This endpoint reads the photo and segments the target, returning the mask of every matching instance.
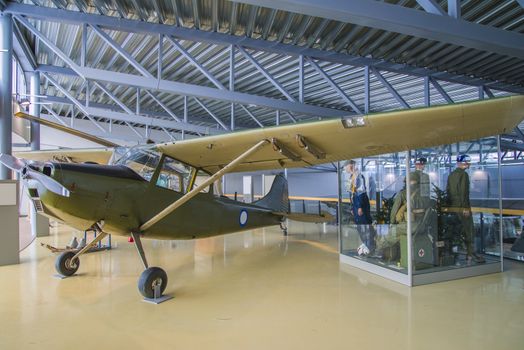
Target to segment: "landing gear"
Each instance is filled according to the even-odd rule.
[[[165,271],[158,267],[150,267],[143,271],[139,279],[138,284],[138,288],[141,294],[146,298],[157,299],[161,296],[165,289],[167,285],[167,275]]]
[[[79,267],[80,263],[79,259],[73,260],[75,252],[71,251],[67,251],[60,254],[57,258],[55,262],[55,267],[58,273],[64,277],[68,277],[76,273]]]
[[[288,229],[285,223],[283,222],[281,222],[280,225],[281,230],[283,231],[283,235],[286,236],[288,235]]]
[[[138,283],[138,288],[145,301],[157,304],[172,298],[171,296],[162,295],[166,288],[168,280],[166,272],[162,269],[158,267],[149,267],[145,255],[141,241],[140,235],[136,233],[131,233],[135,245],[145,269],[140,276]]]
[[[102,229],[103,223],[95,223],[92,228],[99,233],[92,241],[77,252],[73,251],[67,251],[63,253],[58,256],[55,262],[55,267],[57,271],[61,276],[66,277],[72,276],[78,269],[80,265],[79,257],[87,251],[97,244],[107,236],[107,233],[103,232]]]

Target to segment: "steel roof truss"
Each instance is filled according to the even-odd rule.
[[[204,67],[176,40],[170,37],[171,36],[166,36],[166,38],[177,50],[179,52],[194,66],[214,84],[218,88],[225,91],[225,87],[221,84],[219,80],[217,79]]]
[[[69,91],[65,89],[54,79],[48,74],[46,73],[41,74],[54,86],[68,99],[78,108],[80,109],[91,122],[101,130],[106,133],[106,130],[95,121],[89,114],[88,109],[73,96]]]
[[[430,69],[413,66],[409,64],[402,64],[330,51],[326,51],[294,45],[302,35],[295,36],[292,44],[277,43],[240,36],[234,36],[224,33],[200,31],[192,29],[163,24],[146,22],[109,16],[105,16],[62,9],[60,9],[9,2],[4,12],[13,14],[18,19],[22,15],[42,20],[74,24],[90,23],[101,27],[128,32],[170,35],[180,39],[209,43],[225,46],[234,45],[261,51],[297,56],[302,55],[325,61],[362,67],[367,65],[381,70],[420,77],[433,76],[441,80],[460,84],[477,86],[484,85],[500,90],[522,93],[524,89],[507,83],[490,81],[473,77],[467,75],[435,71]],[[399,6],[370,1],[366,1],[370,6],[391,7],[395,10],[414,12],[416,16],[421,15],[435,17],[439,20],[457,21],[455,19],[443,16],[436,16],[412,9]],[[519,34],[460,21],[461,25],[465,23],[469,28],[484,27],[483,30],[499,32],[513,36]],[[306,28],[312,17],[305,15],[299,29]],[[353,1],[345,3],[345,6],[354,6]],[[351,40],[352,31],[349,31],[347,41]],[[342,49],[338,44],[334,51]],[[521,49],[524,52],[524,45],[520,45]],[[172,6],[176,7],[176,2],[172,2]],[[461,30],[455,31],[460,36]],[[180,20],[178,14],[175,19]],[[177,15],[179,9],[175,8]],[[359,27],[353,25],[353,29]]]
[[[402,107],[406,108],[410,108],[410,107],[407,103],[401,96],[394,88],[382,75],[375,67],[371,67],[371,71],[375,76],[388,91],[392,94]]]
[[[126,60],[130,64],[139,72],[146,77],[152,78],[154,76],[150,73],[140,64],[123,48],[112,38],[105,32],[101,28],[96,25],[90,25],[93,31]]]
[[[334,81],[318,64],[308,57],[306,60],[327,83],[342,97],[345,102],[349,104],[354,111],[359,114],[362,114],[362,112],[356,104]]]
[[[441,15],[446,15],[446,13],[435,0],[416,0],[419,5],[427,12],[432,14]]]
[[[275,78],[271,76],[271,74],[260,64],[256,60],[253,56],[248,53],[245,49],[238,45],[239,52],[267,79],[290,101],[297,102],[295,98],[285,90],[279,82],[277,82]]]

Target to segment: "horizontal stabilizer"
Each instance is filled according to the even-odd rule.
[[[335,220],[334,216],[326,212],[322,212],[320,215],[318,214],[292,213],[278,212],[273,212],[273,214],[281,216],[291,220],[303,222],[318,223],[330,222]]]

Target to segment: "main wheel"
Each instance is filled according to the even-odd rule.
[[[154,298],[155,289],[158,285],[160,288],[160,295],[162,295],[167,285],[167,275],[165,271],[158,267],[151,267],[142,272],[138,282],[138,288],[140,292],[144,297],[149,298]]]
[[[74,274],[78,270],[80,263],[79,259],[76,259],[73,263],[72,258],[76,253],[72,251],[66,251],[58,256],[55,262],[55,267],[58,273],[65,277],[70,276]]]

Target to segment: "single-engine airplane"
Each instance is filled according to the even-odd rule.
[[[320,222],[332,219],[327,215],[290,214],[286,179],[277,175],[269,194],[250,205],[213,194],[213,184],[228,172],[249,171],[303,167],[348,159],[453,143],[510,132],[524,117],[524,96],[513,96],[476,102],[348,117],[243,131],[233,133],[130,148],[126,154],[111,164],[80,164],[41,160],[52,159],[53,151],[18,153],[21,157],[38,161],[21,159],[5,154],[0,155],[0,163],[19,173],[38,212],[80,230],[94,229],[98,233],[95,239],[77,252],[65,252],[58,256],[55,265],[58,272],[65,276],[72,276],[80,266],[79,257],[109,234],[132,236],[145,270],[139,278],[138,289],[145,298],[152,298],[158,288],[163,293],[167,285],[167,273],[159,267],[149,267],[141,242],[141,238],[168,239],[195,239],[279,224],[285,219]],[[60,154],[68,159],[80,159],[84,156],[96,157],[97,150],[61,150]],[[101,149],[102,159],[108,158],[109,149]]]

